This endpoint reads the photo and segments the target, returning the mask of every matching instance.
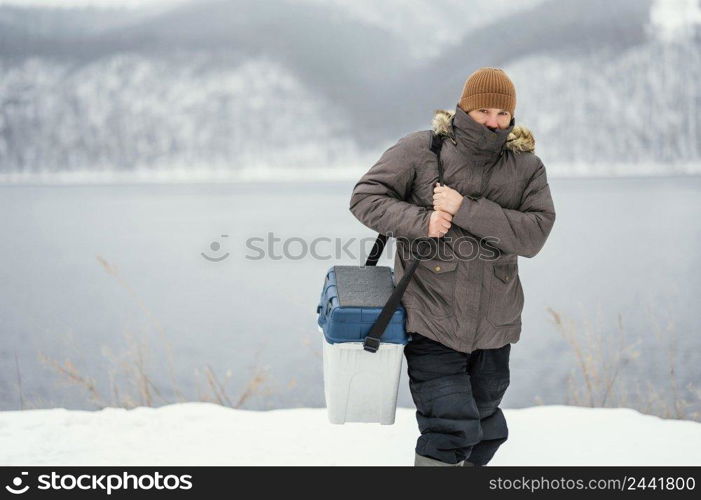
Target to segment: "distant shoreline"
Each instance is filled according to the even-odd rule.
[[[141,170],[128,172],[92,172],[88,171],[49,173],[0,173],[0,186],[27,185],[39,185],[43,186],[62,185],[141,185],[164,184],[180,185],[184,184],[257,183],[339,182],[346,181],[357,181],[372,165],[367,166],[340,168],[298,168],[264,167],[248,168],[239,170],[179,169],[164,171]],[[701,163],[695,163],[673,166],[662,164],[635,165],[635,171],[631,171],[632,164],[609,164],[600,166],[587,164],[554,164],[550,166],[546,163],[548,179],[586,179],[694,177],[701,176]]]

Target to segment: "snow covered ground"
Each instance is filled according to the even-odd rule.
[[[57,409],[0,412],[0,465],[413,465],[413,449],[417,433],[413,408],[399,408],[395,425],[361,424],[332,425],[328,422],[325,408],[311,408],[262,411],[236,410],[209,403],[183,403],[156,408],[141,407],[131,410],[112,408],[92,412]],[[629,409],[596,409],[557,405],[505,410],[511,436],[489,465],[701,465],[701,423],[662,419]]]

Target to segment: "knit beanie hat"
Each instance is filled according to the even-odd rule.
[[[462,95],[459,101],[459,106],[466,112],[476,109],[483,108],[495,108],[507,110],[513,117],[516,103],[516,95],[515,88],[511,80],[502,69],[490,67],[484,67],[477,70],[469,76],[464,86]]]

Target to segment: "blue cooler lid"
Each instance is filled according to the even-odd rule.
[[[319,316],[317,321],[329,343],[348,342],[362,342],[371,328],[394,289],[392,268],[384,266],[333,266],[328,271],[318,310]],[[381,338],[381,343],[391,343],[406,344],[409,340],[405,327],[406,310],[400,305],[394,313]]]

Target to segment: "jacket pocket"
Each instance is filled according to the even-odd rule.
[[[494,327],[511,326],[521,324],[521,314],[524,304],[524,296],[523,291],[518,273],[518,265],[515,261],[514,263],[500,263],[492,265],[492,272],[490,290],[489,305],[487,313],[487,319]]]
[[[428,318],[446,318],[454,315],[456,281],[458,261],[443,261],[435,259],[421,260],[411,280],[408,285],[402,300],[405,307],[420,311]]]

